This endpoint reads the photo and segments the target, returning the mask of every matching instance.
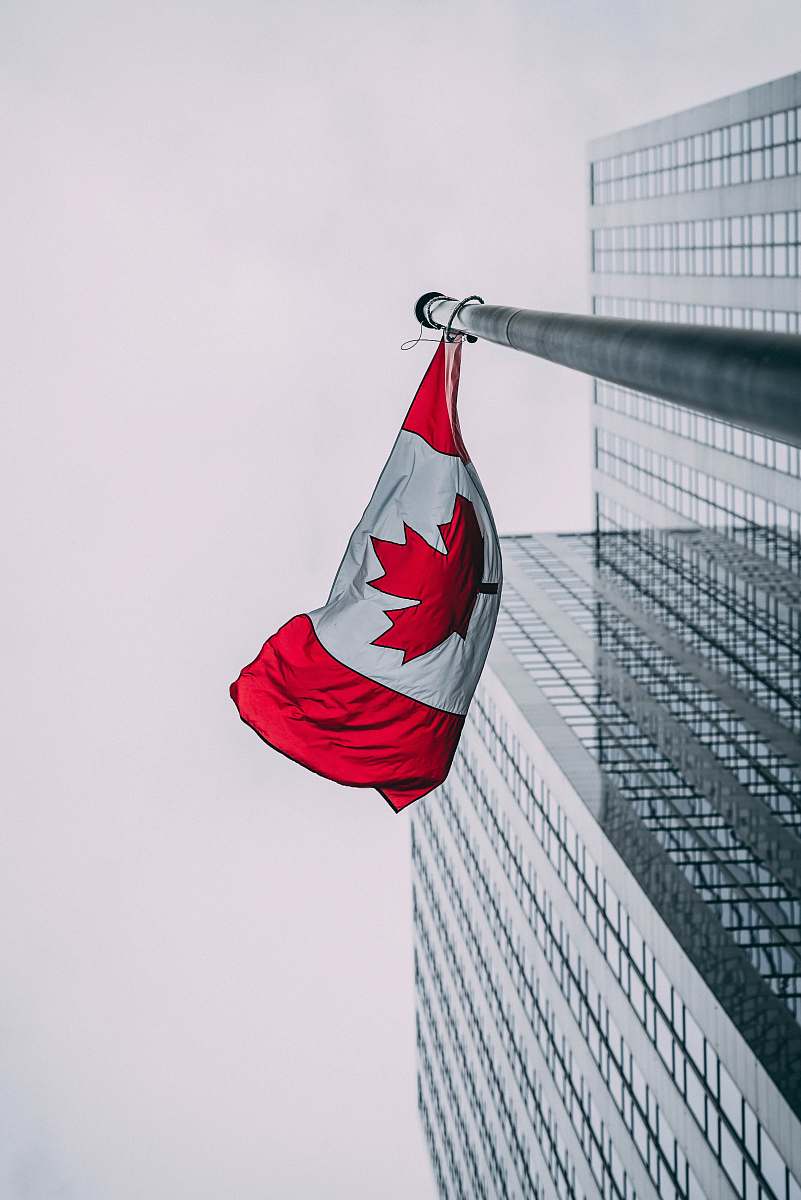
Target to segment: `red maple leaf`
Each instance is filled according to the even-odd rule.
[[[469,500],[456,494],[452,519],[439,527],[447,552],[436,550],[410,526],[404,522],[404,542],[399,544],[372,536],[372,544],[384,571],[383,575],[369,582],[377,590],[396,597],[419,601],[416,605],[386,612],[393,626],[374,641],[374,645],[403,650],[405,663],[437,647],[453,633],[465,638],[477,595],[482,581],[484,560],[483,539],[473,505]]]

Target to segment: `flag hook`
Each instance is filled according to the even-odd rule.
[[[444,331],[445,341],[450,342],[455,341],[455,336],[452,332],[452,323],[462,309],[470,302],[477,302],[484,305],[484,299],[477,295],[470,295],[458,302],[455,306],[449,318]],[[477,341],[477,337],[468,333],[463,335],[469,343],[474,343]]]
[[[423,338],[423,328],[436,329],[443,329],[443,327],[432,322],[428,315],[428,307],[434,301],[452,300],[439,292],[430,292],[422,295],[418,300],[415,306],[415,316],[420,326],[420,332],[417,338],[405,341],[400,348],[404,350],[416,347],[422,341],[436,340]],[[443,332],[445,341],[453,342],[457,336],[463,336],[469,343],[474,343],[478,340],[476,336],[468,333],[456,335],[452,330],[452,323],[462,309],[470,302],[476,302],[484,304],[483,298],[477,295],[471,295],[458,302],[452,312]]]

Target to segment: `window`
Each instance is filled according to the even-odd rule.
[[[791,109],[684,138],[597,160],[590,165],[592,203],[597,205],[639,198],[654,197],[792,174],[798,172],[801,158],[798,153],[799,109]]]
[[[596,229],[592,231],[592,268],[595,273],[669,275],[683,274],[704,276],[708,275],[799,276],[799,215],[794,211],[736,217]]]

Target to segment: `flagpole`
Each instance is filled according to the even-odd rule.
[[[455,300],[440,293],[426,293],[416,302],[415,315],[424,327],[460,332],[554,362],[617,385],[654,396],[801,447],[801,336],[539,311]]]

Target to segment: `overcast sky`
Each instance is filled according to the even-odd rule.
[[[271,752],[237,720],[227,685],[283,620],[322,602],[433,346],[402,354],[415,298],[430,288],[539,308],[580,310],[586,305],[585,140],[788,73],[799,66],[801,7],[796,0],[416,2],[228,0],[203,3],[5,0],[0,9],[2,220],[3,559],[11,581],[3,602],[4,795],[0,871],[0,1195],[16,1200],[296,1200],[429,1197],[432,1183],[416,1115],[408,823],[374,794],[329,785]],[[587,381],[490,345],[465,349],[461,426],[503,530],[587,526],[590,516]]]

